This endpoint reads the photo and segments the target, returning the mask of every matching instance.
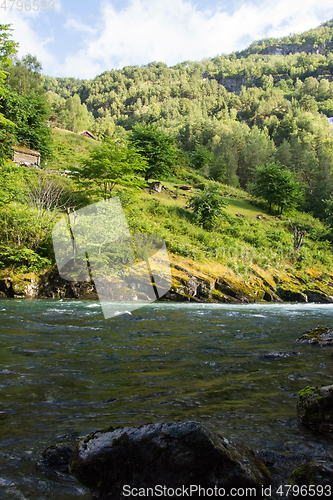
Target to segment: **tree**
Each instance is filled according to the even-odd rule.
[[[62,113],[61,117],[66,127],[73,132],[77,132],[85,129],[87,125],[88,115],[87,108],[85,104],[81,104],[81,100],[78,94],[74,94],[74,96],[67,99],[65,105],[65,109]]]
[[[47,239],[50,234],[51,229],[58,215],[58,211],[69,203],[71,197],[66,191],[66,186],[62,179],[41,172],[36,178],[27,180],[27,187],[26,200],[30,207],[32,218],[32,222],[30,231],[33,235],[33,242],[32,249],[35,250]]]
[[[298,228],[292,224],[290,220],[289,219],[289,223],[293,231],[294,235],[294,252],[298,252],[300,249],[304,239],[306,232],[304,229],[303,231]]]
[[[0,114],[0,163],[7,158],[11,156],[12,152],[11,146],[15,144],[16,139],[15,136],[16,128],[15,124],[11,121],[5,118],[1,112]]]
[[[11,88],[15,89],[19,95],[26,94],[37,93],[41,94],[45,92],[42,86],[42,76],[41,74],[42,68],[41,64],[36,57],[28,54],[20,60],[16,59],[9,69],[6,84],[10,85]]]
[[[203,169],[206,167],[209,167],[212,162],[214,157],[213,153],[207,150],[207,148],[199,144],[200,145],[196,145],[195,150],[189,153],[191,167],[192,165],[196,170]]]
[[[9,24],[0,24],[0,97],[3,83],[4,83],[7,73],[1,69],[1,67],[7,67],[11,65],[12,61],[12,57],[17,51],[17,43],[9,39],[11,29]],[[15,124],[0,112],[0,162],[11,154],[11,147],[15,142],[15,134],[16,128]]]
[[[0,24],[0,66],[6,67],[10,66],[12,63],[12,58],[17,52],[17,48],[18,44],[10,39],[11,34],[9,33],[12,29],[10,24]],[[0,68],[0,85],[3,83],[6,77],[6,72]]]
[[[136,176],[137,172],[143,171],[147,168],[147,164],[140,154],[130,147],[123,143],[109,140],[101,146],[93,150],[90,154],[89,158],[84,161],[83,165],[80,169],[80,173],[81,177],[94,181],[102,189],[105,200],[112,195],[112,191],[116,185],[122,185],[137,188],[143,184],[142,180]]]
[[[1,65],[5,67],[11,66],[13,55],[17,52],[16,48],[18,44],[9,39],[10,35],[10,25],[0,25],[0,121],[1,125],[0,136],[0,158],[11,157],[11,146],[16,142],[23,143],[39,151],[45,158],[51,154],[51,132],[46,123],[49,113],[46,97],[41,85],[40,74],[41,66],[35,57],[28,54],[18,63],[16,76],[12,87],[10,81],[11,74],[1,70]],[[9,76],[4,85],[4,77]]]
[[[172,170],[176,167],[176,161],[178,157],[178,151],[175,145],[175,139],[171,136],[158,130],[156,126],[152,125],[136,125],[132,130],[130,140],[137,151],[146,161],[148,165],[145,174],[145,178],[146,182],[150,178],[156,178],[160,176],[164,176],[170,174]]]
[[[28,145],[31,148],[39,151],[44,158],[50,156],[52,152],[51,144],[52,142],[51,131],[46,122],[49,115],[49,109],[45,95],[35,93],[22,95],[19,95],[8,86],[0,87],[0,110],[6,119],[11,121],[17,126],[16,133],[16,139],[19,143]]]
[[[212,184],[202,192],[198,193],[191,198],[189,206],[192,210],[197,222],[205,228],[209,230],[214,228],[220,218],[226,215],[224,210],[227,205],[227,203],[222,197],[217,184]]]
[[[256,168],[253,185],[251,187],[251,192],[256,196],[265,199],[269,205],[269,211],[271,211],[272,205],[276,205],[279,209],[281,215],[284,208],[291,208],[296,206],[302,199],[302,190],[293,173],[284,169],[278,162],[274,162]]]
[[[243,188],[247,188],[248,184],[252,181],[255,167],[270,161],[274,157],[275,151],[275,147],[274,143],[270,138],[266,130],[262,131],[255,125],[249,132],[245,138],[245,144],[242,149],[243,157],[241,161],[239,161],[238,166],[237,174],[239,178],[240,184]]]

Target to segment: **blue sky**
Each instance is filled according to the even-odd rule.
[[[41,61],[44,73],[51,76],[72,76],[80,78],[92,78],[106,70],[122,68],[127,65],[142,65],[154,61],[162,61],[170,65],[187,60],[201,60],[205,58],[240,50],[256,39],[271,36],[277,37],[307,30],[333,18],[333,0],[237,0],[233,1],[217,0],[118,0],[44,0],[43,5],[48,7],[45,12],[41,12],[42,0],[35,0],[36,11],[18,11],[21,3],[16,0],[7,0],[7,10],[0,8],[0,23],[12,23],[14,39],[20,43],[19,56],[31,53]],[[0,0],[0,6],[5,4]]]

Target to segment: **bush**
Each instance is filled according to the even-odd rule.
[[[206,229],[210,230],[214,228],[220,218],[227,217],[224,210],[227,204],[223,199],[219,190],[219,186],[216,185],[212,185],[202,192],[198,193],[191,198],[189,205],[198,223]]]

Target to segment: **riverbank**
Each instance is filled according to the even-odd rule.
[[[318,269],[308,268],[301,272],[290,268],[265,270],[253,264],[243,276],[229,268],[215,262],[198,263],[190,259],[169,254],[172,276],[172,285],[170,290],[161,300],[180,302],[224,303],[228,304],[266,302],[333,303],[333,274],[324,273]],[[97,300],[98,298],[93,282],[69,282],[60,277],[56,268],[39,273],[17,273],[7,270],[0,271],[0,297],[15,298],[63,298],[89,300]]]

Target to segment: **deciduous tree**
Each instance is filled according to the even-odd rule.
[[[145,180],[152,178],[156,178],[170,174],[176,166],[176,162],[178,155],[178,151],[175,145],[175,139],[171,136],[158,130],[156,126],[152,125],[148,125],[144,126],[140,125],[136,125],[133,129],[130,138],[131,143],[132,143],[137,151],[146,161],[148,165],[145,175]]]
[[[92,151],[88,159],[84,161],[83,165],[80,169],[80,173],[81,177],[94,181],[102,190],[104,199],[111,197],[113,189],[117,185],[127,186],[137,188],[143,184],[143,180],[136,173],[144,171],[147,167],[147,163],[137,151],[132,147],[128,146],[124,143],[109,140],[101,146]]]
[[[295,207],[301,201],[302,195],[302,190],[300,185],[297,181],[294,174],[288,170],[284,169],[279,163],[274,162],[256,168],[254,179],[254,181],[251,187],[251,191],[254,195],[267,201],[269,205],[269,211],[271,211],[272,205],[276,205],[279,209],[281,215],[284,210],[282,209]]]

